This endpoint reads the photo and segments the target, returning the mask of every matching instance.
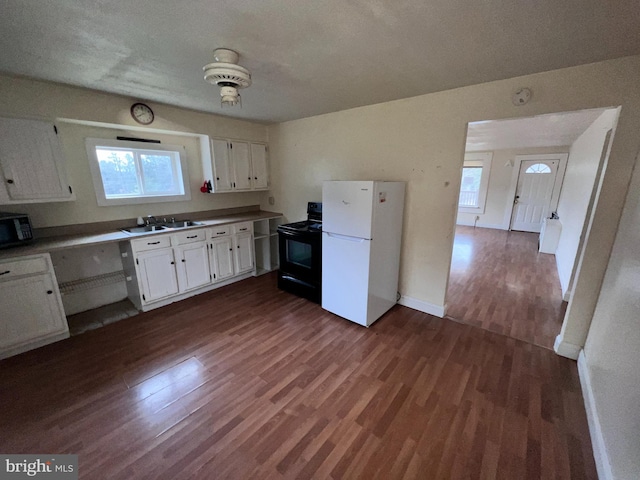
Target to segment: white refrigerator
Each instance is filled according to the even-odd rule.
[[[324,181],[323,188],[322,262],[322,307],[330,312],[367,327],[379,318],[397,302],[399,267],[405,191],[405,182],[361,181]]]

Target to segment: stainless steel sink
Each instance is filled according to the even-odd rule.
[[[176,221],[168,223],[163,224],[165,227],[174,229],[177,228],[182,228],[194,226],[205,225],[201,222],[197,222],[188,220],[183,220],[185,221]]]
[[[135,234],[136,233],[140,233],[159,232],[166,229],[166,227],[161,225],[148,225],[144,226],[140,226],[122,229],[123,232]]]

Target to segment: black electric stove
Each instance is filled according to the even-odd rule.
[[[318,202],[309,202],[307,208],[307,220],[282,225],[278,226],[279,242],[280,266],[278,277],[278,285],[281,289],[308,299],[317,303],[321,302],[321,280],[322,246],[321,242],[322,236],[322,204]]]

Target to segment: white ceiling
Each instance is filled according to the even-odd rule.
[[[582,111],[543,115],[531,117],[469,123],[467,132],[466,151],[482,151],[524,148],[570,146],[606,109],[592,109]]]
[[[0,19],[0,71],[107,91],[158,102],[265,122],[277,122],[485,82],[640,53],[640,11],[637,0],[604,1],[600,0],[484,0],[480,2],[459,0],[272,0],[194,0],[181,2],[174,0],[23,0],[3,3]],[[253,85],[242,92],[243,108],[221,108],[217,89],[203,81],[202,66],[212,61],[212,50],[218,47],[233,48],[241,54],[240,64],[252,70]]]

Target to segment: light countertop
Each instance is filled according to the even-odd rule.
[[[192,230],[201,229],[214,226],[236,223],[240,222],[261,220],[280,217],[282,213],[263,211],[248,211],[238,214],[224,215],[207,219],[199,219],[198,222],[203,224],[185,228],[167,229],[157,232],[153,232],[134,234],[129,234],[119,230],[114,230],[85,234],[37,238],[27,245],[0,250],[0,260],[22,256],[45,253],[55,251],[114,242],[127,241],[134,239],[173,233],[187,229]]]

